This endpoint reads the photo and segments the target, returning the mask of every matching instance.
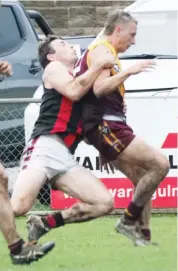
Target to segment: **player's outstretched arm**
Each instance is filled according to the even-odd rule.
[[[126,80],[127,80],[129,76],[142,72],[147,71],[147,69],[154,68],[155,66],[155,62],[151,60],[146,60],[148,61],[143,61],[136,64],[123,71],[121,71],[112,77],[110,69],[104,69],[96,79],[93,88],[95,95],[98,97],[102,96],[107,95],[115,91],[119,86],[121,84]],[[92,50],[89,55],[91,67],[96,63],[98,57],[102,55],[108,50],[105,46],[101,45]]]

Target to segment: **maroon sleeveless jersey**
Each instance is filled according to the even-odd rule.
[[[94,127],[98,126],[98,125],[102,120],[103,115],[105,114],[117,116],[122,117],[124,117],[123,108],[123,98],[121,94],[117,91],[114,92],[108,95],[98,98],[97,98],[93,92],[93,89],[91,88],[87,95],[84,98],[84,104],[82,112],[83,130],[85,134],[88,132]],[[87,60],[87,56],[89,51],[88,49],[83,55],[76,65],[76,75],[78,76],[82,74],[88,70]],[[119,66],[115,67],[116,71],[119,72]]]

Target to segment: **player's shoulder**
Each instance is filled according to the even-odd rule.
[[[46,67],[44,71],[44,74],[47,75],[56,74],[60,74],[58,73],[63,74],[67,72],[67,70],[66,68],[61,62],[57,61],[51,61]]]
[[[110,51],[110,49],[104,44],[95,44],[97,45],[93,45],[93,46],[89,48],[89,52],[92,53],[90,52],[101,53],[105,53]]]
[[[90,50],[89,49],[88,56],[87,55],[88,59],[92,59],[93,61],[99,57],[97,56],[101,56],[109,52],[109,49],[104,45],[97,45],[97,46],[93,48]]]
[[[52,61],[46,66],[45,71],[46,72],[48,72],[52,70],[52,71],[55,70],[59,69],[63,69],[64,67],[61,62],[57,61]]]

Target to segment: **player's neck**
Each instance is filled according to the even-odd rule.
[[[116,51],[117,55],[119,52],[117,48],[118,41],[117,40],[114,36],[115,35],[110,35],[112,36],[106,36],[107,41],[113,46]]]
[[[69,62],[65,61],[67,62],[63,62],[63,64],[67,69],[70,73],[73,73],[74,67],[74,63]]]

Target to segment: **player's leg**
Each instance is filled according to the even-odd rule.
[[[108,210],[112,209],[113,203],[112,196],[102,183],[93,175],[88,171],[78,166],[78,168],[70,171],[65,174],[55,181],[55,189],[63,191],[68,194],[86,203],[82,205],[77,203],[70,211],[74,214],[71,218],[71,214],[68,209],[63,212],[65,221],[66,224],[74,221],[72,220],[87,220],[89,215],[89,219],[93,217],[94,218],[109,212]],[[17,179],[13,192],[11,199],[11,203],[13,207],[13,210],[16,216],[24,215],[30,210],[34,203],[37,197],[38,193],[40,189],[44,183],[45,179],[44,173],[40,170],[29,168],[21,171]],[[79,205],[83,206],[81,211],[82,214],[84,213],[82,218],[81,213],[77,219],[77,212],[74,218],[75,212]],[[82,210],[86,208],[86,212]],[[92,213],[90,216],[90,211]]]
[[[133,185],[135,186],[134,191],[139,181],[145,174],[146,170],[140,167],[133,165],[134,164],[125,163],[125,161],[117,161],[113,161],[112,163],[115,168],[119,170],[132,181]],[[146,203],[139,219],[139,222],[140,228],[144,236],[147,240],[151,240],[151,236],[150,223],[152,206],[152,202],[151,200]]]
[[[151,221],[152,205],[152,201],[150,200],[144,207],[143,212],[142,210],[141,217],[139,219],[139,226],[141,230],[141,231],[144,236],[146,240],[151,241],[152,236],[151,231]]]
[[[67,210],[62,211],[62,213],[55,214],[53,217],[49,216],[46,218],[49,227],[54,227],[63,225],[64,223],[68,223],[84,221],[98,217],[108,213],[113,209],[113,199],[107,188],[93,175],[88,171],[80,167],[74,157],[66,146],[61,138],[55,135],[41,136],[35,144],[35,148],[30,145],[25,151],[21,165],[22,170],[15,185],[11,200],[15,213],[18,214],[26,213],[33,203],[37,196],[40,189],[46,180],[45,177],[58,189],[72,196],[76,197],[84,203],[79,203]],[[35,232],[35,227],[30,225],[30,221],[28,222],[30,232],[31,227]],[[29,239],[34,241],[31,237],[29,232]],[[25,205],[22,208],[21,205]]]
[[[129,163],[129,165],[140,167],[145,169],[145,174],[140,178],[135,190],[133,201],[129,205],[125,212],[124,216],[125,217],[118,221],[116,228],[119,232],[124,234],[135,242],[136,241],[140,242],[140,246],[145,243],[140,241],[143,236],[138,232],[137,227],[138,221],[145,206],[150,199],[157,188],[166,175],[169,169],[169,161],[163,155],[160,151],[153,148],[147,144],[142,140],[138,138],[134,135],[132,130],[127,124],[113,121],[103,121],[97,128],[87,135],[87,138],[90,144],[94,145],[103,156],[109,161],[113,161],[117,160],[118,164],[123,161],[125,163]]]
[[[8,195],[8,181],[4,169],[0,163],[0,228],[5,239],[8,245],[10,251],[10,255],[13,264],[28,264],[41,258],[50,251],[54,247],[54,243],[52,242],[37,246],[37,245],[27,245],[19,235],[16,230],[15,220],[14,216]]]
[[[20,236],[19,235],[16,231],[15,221],[14,216],[9,199],[8,194],[8,179],[5,173],[5,171],[2,165],[0,163],[0,228],[9,246],[19,241],[20,240]]]
[[[16,217],[17,216],[21,216],[25,214],[29,211],[30,211],[37,198],[39,192],[41,188],[44,184],[46,182],[47,178],[43,169],[44,168],[28,167],[26,169],[20,170],[16,181],[14,187],[13,192],[11,198],[11,203],[13,211]]]
[[[40,190],[47,180],[46,169],[46,165],[50,163],[50,158],[48,161],[48,153],[50,149],[50,139],[49,142],[49,150],[47,146],[47,139],[44,137],[40,137],[36,139],[32,139],[25,148],[21,158],[20,167],[20,171],[16,180],[11,198],[11,202],[14,213],[16,216],[20,216],[26,214],[31,208],[35,202],[37,197]]]
[[[138,245],[141,244],[138,236],[133,231],[133,227],[136,221],[138,221],[144,208],[144,207],[151,198],[153,194],[156,190],[161,182],[167,174],[169,169],[169,162],[165,156],[158,150],[150,146],[142,140],[137,137],[135,137],[122,153],[119,154],[117,159],[119,165],[120,161],[131,164],[131,165],[140,167],[145,169],[145,174],[140,178],[136,187],[133,199],[126,210],[122,219],[118,221],[116,228],[119,232],[124,234],[133,240],[138,240]]]
[[[63,210],[61,213],[64,219],[64,223],[69,223],[86,221],[105,215],[109,213],[113,210],[113,200],[112,196],[109,192],[105,185],[90,172],[82,167],[78,167],[78,169],[70,171],[56,181],[55,186],[58,190],[60,190],[69,195],[80,200],[81,202],[76,204],[67,210]]]
[[[131,143],[127,147],[118,157],[118,165],[120,161],[127,163],[132,164],[145,169],[145,173],[140,179],[135,190],[134,196],[133,200],[137,206],[143,207],[151,198],[153,194],[161,182],[167,174],[169,170],[169,162],[167,158],[158,150],[150,146],[145,142],[137,137],[135,137]]]
[[[127,124],[123,123],[108,121],[103,121],[103,123],[98,127],[97,131],[92,131],[91,136],[87,138],[89,142],[97,148],[104,156],[107,160],[112,161],[118,160],[118,165],[122,161],[141,168],[145,168],[145,174],[140,179],[137,185],[134,196],[134,201],[139,207],[143,207],[151,198],[153,194],[161,182],[167,174],[169,170],[169,162],[167,158],[158,150],[148,145],[145,141],[140,139],[134,135],[132,130]]]
[[[107,214],[113,210],[113,199],[107,188],[90,172],[79,166],[69,171],[63,176],[58,178],[55,182],[55,189],[60,190],[67,194],[80,200],[81,202],[78,203],[69,208],[57,213],[43,217],[35,216],[30,216],[28,220],[29,236],[29,240],[38,240],[43,234],[47,233],[50,229],[59,227],[71,223],[83,222],[88,221]]]

